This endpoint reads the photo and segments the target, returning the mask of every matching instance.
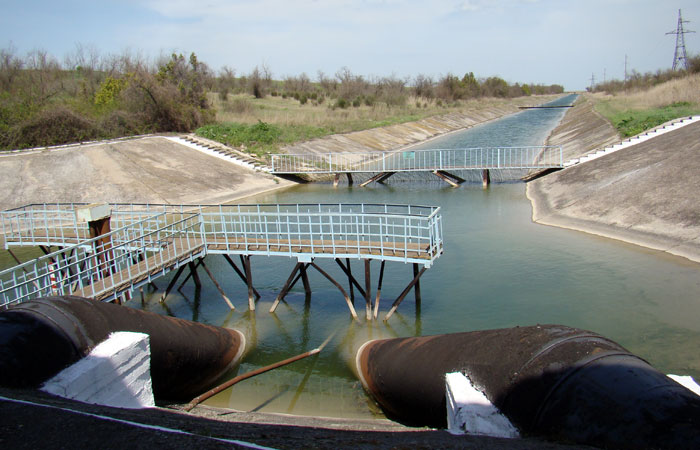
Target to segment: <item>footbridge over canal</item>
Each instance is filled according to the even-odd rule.
[[[259,295],[253,286],[250,259],[253,255],[280,256],[296,259],[296,264],[270,310],[271,313],[300,278],[307,294],[311,293],[306,269],[314,268],[335,285],[343,295],[353,317],[358,318],[354,306],[354,289],[365,299],[367,319],[377,317],[385,263],[393,261],[413,264],[413,279],[393,303],[384,320],[388,319],[411,289],[415,289],[416,301],[420,301],[420,277],[443,252],[442,225],[440,207],[385,204],[273,204],[239,205],[34,204],[0,213],[5,248],[13,255],[11,248],[21,246],[39,246],[46,255],[0,272],[0,309],[32,298],[54,295],[75,295],[106,301],[130,298],[134,290],[172,271],[176,271],[161,299],[165,299],[185,269],[189,267],[191,277],[199,284],[197,270],[200,266],[211,279],[230,308],[235,308],[203,260],[208,254],[221,254],[248,287],[249,309],[254,310]],[[350,294],[314,261],[321,258],[334,259],[347,277]],[[381,263],[376,297],[372,306],[370,263],[373,259]],[[363,285],[352,275],[351,258],[364,261],[365,278]],[[241,268],[233,261],[232,255],[239,255]]]
[[[493,147],[442,149],[404,150],[389,152],[373,152],[357,153],[345,152],[329,153],[275,154],[271,156],[271,173],[278,175],[287,174],[335,174],[335,185],[342,174],[346,174],[349,183],[353,182],[352,174],[362,173],[372,175],[360,185],[365,186],[372,182],[380,182],[399,172],[431,172],[453,186],[457,186],[465,180],[453,172],[480,169],[485,186],[490,182],[489,170],[508,169],[528,169],[543,170],[560,169],[564,167],[562,146],[529,146],[525,147]]]

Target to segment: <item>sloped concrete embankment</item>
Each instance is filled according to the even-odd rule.
[[[579,96],[573,108],[569,109],[560,123],[550,134],[546,142],[547,145],[562,146],[563,156],[564,161],[579,157],[589,153],[593,150],[618,142],[621,138],[616,129],[593,109],[593,103],[584,96]]]
[[[700,189],[700,123],[695,123],[605,156],[549,175],[528,184],[527,194],[533,205],[533,222],[573,229],[612,238],[681,256],[700,263],[700,204],[697,200]],[[559,127],[553,131],[549,143],[563,146],[573,158],[596,148],[609,144],[613,134],[606,130],[600,119],[585,100],[569,112]]]
[[[362,152],[395,150],[423,142],[442,135],[467,128],[517,112],[520,106],[531,106],[538,105],[557,97],[555,96],[528,97],[512,100],[493,100],[488,103],[476,103],[468,107],[463,111],[424,119],[417,121],[343,134],[338,134],[291,145],[283,148],[284,152],[292,154],[304,153]]]

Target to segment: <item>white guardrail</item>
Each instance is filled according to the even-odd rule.
[[[500,169],[540,169],[563,167],[563,155],[561,146],[530,146],[526,147],[509,147],[409,150],[390,152],[371,152],[359,153],[345,152],[318,154],[271,154],[272,168],[271,173],[278,174],[323,173],[364,173],[453,170]]]

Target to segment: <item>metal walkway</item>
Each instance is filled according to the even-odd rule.
[[[368,267],[371,259],[383,262],[394,261],[414,264],[414,286],[417,282],[416,267],[429,268],[443,250],[441,216],[439,207],[380,204],[271,204],[249,205],[160,205],[110,204],[112,232],[91,238],[88,223],[77,220],[76,209],[85,204],[37,204],[0,212],[6,250],[16,246],[41,246],[47,255],[0,272],[0,308],[36,297],[52,295],[78,295],[107,301],[115,299],[175,269],[180,273],[187,264],[192,270],[195,259],[209,272],[201,259],[208,254],[223,254],[249,286],[249,306],[254,309],[249,257],[253,255],[296,257],[297,265],[293,273],[302,272],[307,290],[306,267],[313,266],[336,285],[348,300],[348,294],[313,261],[318,258],[334,258],[348,276],[350,286],[355,285],[365,298],[369,298],[369,286],[364,291],[350,273],[349,259],[363,259]],[[246,274],[238,270],[228,255],[240,255]],[[59,247],[57,251],[49,252],[51,246]],[[285,295],[290,287],[288,282],[283,291]],[[354,317],[354,308],[349,304]]]
[[[545,169],[562,168],[564,163],[561,146],[532,146],[524,147],[474,148],[448,149],[407,150],[391,152],[304,154],[275,154],[271,156],[272,165],[271,174],[329,174],[378,173],[370,181],[380,181],[397,172],[432,172],[449,182],[443,175],[447,174],[451,180],[464,181],[446,172],[458,170],[527,169]]]

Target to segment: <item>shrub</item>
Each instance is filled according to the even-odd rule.
[[[11,137],[11,146],[18,148],[57,145],[94,139],[99,135],[94,123],[63,106],[57,106],[42,111],[35,115],[15,129]]]
[[[339,108],[344,109],[348,107],[348,101],[344,98],[340,97],[342,98],[337,99],[337,100],[334,105],[334,108]]]

